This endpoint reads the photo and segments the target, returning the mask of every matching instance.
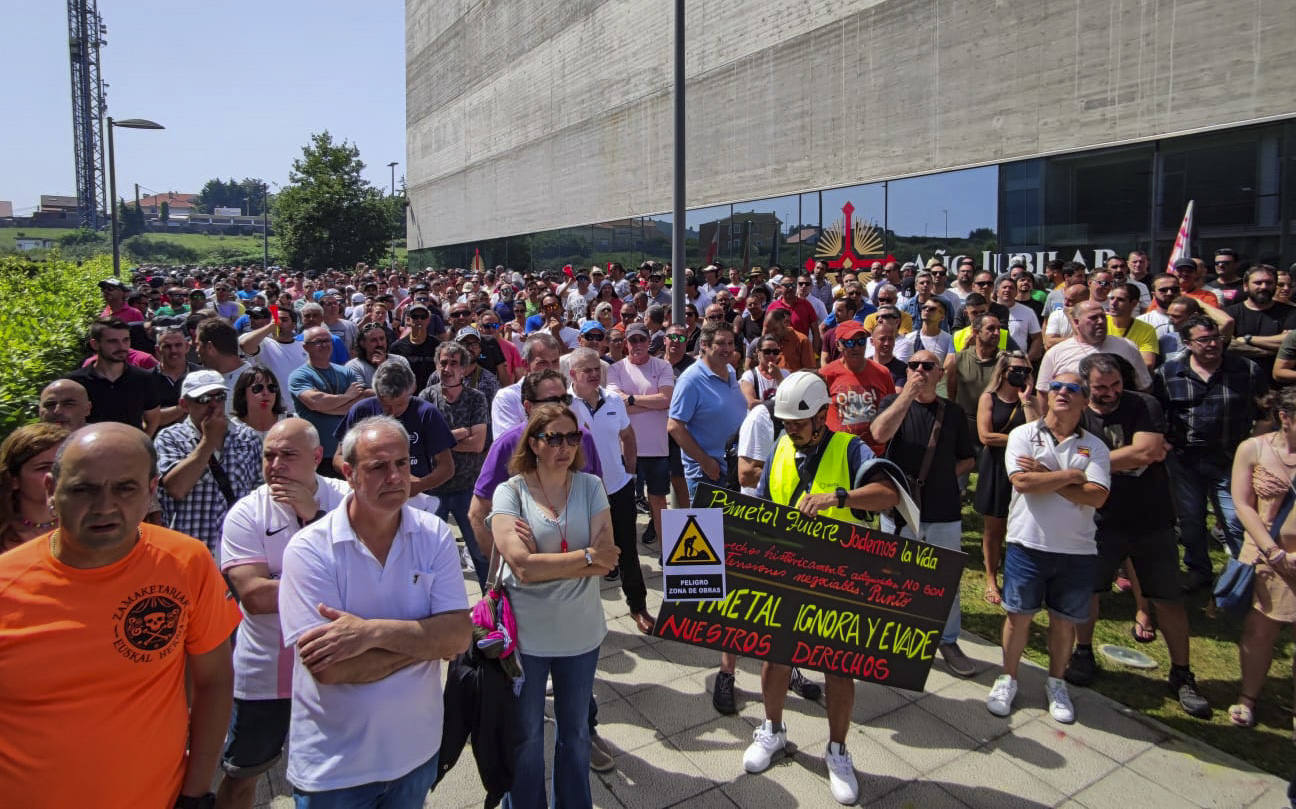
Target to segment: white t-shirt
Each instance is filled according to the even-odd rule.
[[[607,384],[609,389],[625,396],[633,395],[640,396],[674,390],[675,379],[672,367],[667,360],[650,356],[644,364],[636,365],[627,357],[613,364],[607,371]],[[629,418],[636,437],[637,454],[641,457],[664,457],[668,455],[668,443],[666,430],[668,409],[664,408],[658,410],[646,410],[629,414]]]
[[[1076,504],[1056,492],[1023,494],[1014,490],[1011,497],[1007,526],[1006,541],[1034,549],[1058,554],[1095,555],[1097,551],[1095,536],[1094,508]],[[1082,429],[1058,443],[1041,419],[1018,427],[1010,432],[1005,451],[1005,464],[1010,477],[1019,469],[1019,458],[1034,458],[1052,471],[1071,468],[1084,470],[1088,482],[1110,489],[1110,464],[1108,450],[1100,439]]]
[[[498,437],[511,428],[526,421],[526,412],[523,406],[520,390],[520,381],[498,390],[491,404],[492,435]]]
[[[804,299],[810,303],[814,309],[818,319],[817,323],[822,323],[826,318],[828,313],[824,303],[817,296],[813,294]]]
[[[234,398],[233,393],[239,379],[251,366],[245,362],[232,371],[221,373],[226,386],[226,390],[227,394],[225,404],[225,412],[227,416],[234,416]],[[281,390],[286,392],[286,388],[281,385]],[[292,398],[285,393],[284,398]]]
[[[452,534],[444,522],[408,505],[402,509],[400,526],[384,564],[379,564],[367,547],[356,537],[347,514],[350,494],[335,510],[295,534],[284,552],[279,604],[285,646],[292,647],[306,631],[328,622],[317,611],[321,602],[362,618],[416,620],[468,608],[458,554]],[[421,661],[369,684],[321,685],[295,654],[287,777],[294,786],[305,791],[328,791],[399,778],[427,761],[441,746],[443,713],[440,660]]]
[[[776,378],[772,380],[767,378],[755,368],[751,368],[742,375],[739,382],[745,382],[751,385],[755,391],[757,400],[763,401],[773,396],[779,383],[790,374],[787,370],[780,368],[775,369]]]
[[[905,335],[899,335],[895,340],[893,354],[895,358],[905,362],[918,350],[918,341],[922,343],[922,350],[930,351],[936,354],[940,362],[944,362],[947,355],[955,353],[952,337],[949,333],[942,331],[934,336],[923,335],[919,329]]]
[[[1037,377],[1037,389],[1045,393],[1049,384],[1058,374],[1065,372],[1078,373],[1081,360],[1090,354],[1100,352],[1116,354],[1126,360],[1133,368],[1138,390],[1146,390],[1151,387],[1152,378],[1138,348],[1128,339],[1109,334],[1100,346],[1095,347],[1071,337],[1055,345],[1044,354]]]
[[[1029,348],[1031,335],[1037,334],[1041,331],[1038,318],[1033,310],[1020,303],[1014,303],[1009,312],[1009,320],[1008,324],[1009,336],[1025,351]]]
[[[1183,346],[1177,331],[1167,315],[1162,311],[1158,309],[1147,312],[1137,318],[1152,326],[1155,330],[1158,340],[1161,358],[1167,358],[1181,350]]]
[[[289,413],[295,412],[292,397],[289,393],[289,379],[293,371],[307,363],[308,359],[303,343],[294,340],[286,344],[274,339],[266,339],[260,343],[257,354],[251,356],[255,364],[263,365],[273,373],[279,385],[283,402]]]
[[[272,499],[268,485],[263,484],[236,502],[227,513],[222,528],[221,569],[224,573],[231,568],[249,564],[266,564],[272,579],[280,579],[285,546],[301,526],[293,509]],[[244,608],[244,620],[240,623],[233,652],[234,696],[246,701],[291,698],[294,651],[284,646],[278,613],[251,614]],[[316,503],[320,510],[330,511],[342,501],[349,490],[343,481],[317,476]]]
[[[736,452],[738,457],[766,463],[774,447],[774,431],[773,424],[767,406],[759,405],[749,410],[739,430]],[[740,487],[740,493],[754,497],[758,495],[756,487],[744,487]]]
[[[1056,337],[1070,337],[1073,333],[1073,329],[1071,321],[1063,309],[1056,309],[1049,314],[1046,325],[1045,331],[1046,335]]]
[[[573,398],[571,409],[577,418],[578,426],[588,432],[593,439],[602,469],[603,485],[608,495],[617,493],[630,482],[631,478],[624,465],[620,436],[620,432],[631,425],[624,402],[620,394],[607,389],[600,390],[604,401],[592,413],[585,402],[576,395],[572,387],[569,391]]]

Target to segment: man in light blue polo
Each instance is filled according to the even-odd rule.
[[[695,497],[698,482],[704,480],[717,485],[723,484],[726,475],[725,448],[730,437],[736,434],[746,414],[746,402],[729,362],[735,347],[735,335],[731,325],[722,321],[709,321],[700,329],[700,359],[681,374],[674,389],[668,415],[668,433],[681,448],[685,475],[690,501]]]

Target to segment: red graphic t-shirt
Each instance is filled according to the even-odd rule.
[[[820,372],[828,387],[830,402],[827,418],[828,429],[858,435],[880,457],[886,446],[874,440],[870,430],[871,423],[880,412],[879,405],[885,397],[896,392],[891,373],[883,366],[869,359],[859,374],[852,371],[839,359],[823,367]]]

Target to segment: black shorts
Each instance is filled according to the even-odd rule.
[[[1162,601],[1179,601],[1182,597],[1178,574],[1179,551],[1173,528],[1151,529],[1125,529],[1106,523],[1097,527],[1096,538],[1099,557],[1095,575],[1094,592],[1101,593],[1109,591],[1116,571],[1125,558],[1130,558],[1143,595],[1148,599]]]
[[[289,728],[291,712],[291,699],[246,700],[235,698],[221,765],[225,773],[235,778],[250,778],[265,772],[273,766],[281,755]]]
[[[670,481],[669,462],[667,456],[639,456],[636,460],[638,480],[643,483],[648,495],[665,497],[670,492]]]
[[[681,478],[685,476],[684,469],[682,463],[682,454],[681,449],[677,443],[672,439],[668,439],[668,458],[670,474],[671,478]]]

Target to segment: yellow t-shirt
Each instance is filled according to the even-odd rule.
[[[1109,315],[1107,321],[1108,333],[1126,339],[1135,344],[1140,352],[1149,352],[1155,354],[1159,353],[1159,342],[1155,328],[1149,324],[1136,318],[1131,323],[1127,330],[1122,330],[1117,326]]]
[[[900,334],[906,334],[912,331],[913,327],[913,322],[910,314],[904,311],[900,312],[901,318],[900,325],[897,331]],[[877,323],[877,313],[875,312],[868,315],[863,322],[864,329],[871,333],[874,329]]]

